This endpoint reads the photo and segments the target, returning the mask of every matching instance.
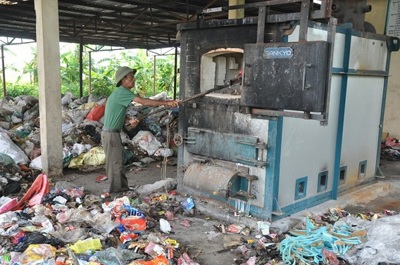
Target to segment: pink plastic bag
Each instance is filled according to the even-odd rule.
[[[35,181],[33,182],[31,186],[25,194],[21,199],[16,205],[10,209],[14,211],[23,209],[26,206],[30,206],[30,207],[41,203],[42,198],[49,192],[49,187],[48,178],[46,174],[40,174],[40,175],[36,177]]]

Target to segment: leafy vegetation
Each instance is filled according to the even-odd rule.
[[[87,96],[90,92],[96,96],[107,96],[115,89],[114,78],[114,74],[117,68],[124,65],[137,69],[135,92],[142,96],[148,97],[165,91],[171,98],[174,92],[174,55],[166,55],[160,56],[150,55],[144,50],[121,50],[117,53],[112,51],[111,55],[97,60],[92,59],[90,75],[89,74],[89,52],[93,55],[98,53],[90,52],[96,47],[85,47],[82,60],[83,78],[82,76],[83,96]],[[37,97],[38,93],[37,54],[36,49],[32,49],[31,53],[34,57],[29,62],[25,63],[23,69],[10,69],[19,74],[20,74],[15,82],[11,83],[7,82],[6,87],[8,96],[29,95]],[[77,43],[73,48],[60,54],[61,93],[71,92],[75,96],[80,96],[79,53],[79,46]],[[179,89],[177,86],[177,94]]]

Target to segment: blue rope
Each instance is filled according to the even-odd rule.
[[[355,236],[351,236],[355,231],[352,227],[344,224],[340,224],[335,223],[332,227],[323,226],[318,228],[317,229],[307,216],[306,223],[306,230],[295,230],[290,233],[294,236],[290,236],[281,241],[279,248],[283,260],[287,264],[318,264],[326,262],[322,250],[325,249],[334,253],[337,255],[343,255],[354,245],[362,243],[360,237]]]

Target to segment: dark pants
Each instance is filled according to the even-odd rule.
[[[103,131],[101,135],[101,139],[103,147],[105,152],[106,158],[106,176],[111,180],[109,192],[114,193],[123,191],[127,191],[129,188],[124,166],[123,153],[123,148],[121,140],[120,133],[116,132],[109,132]]]

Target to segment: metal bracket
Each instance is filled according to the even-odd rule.
[[[258,177],[254,175],[246,174],[239,172],[235,177],[243,178],[247,180],[248,181],[247,190],[238,190],[235,194],[231,194],[231,192],[232,182],[229,182],[227,192],[226,190],[226,195],[227,199],[229,197],[243,200],[244,197],[246,201],[247,200],[252,199],[256,199],[255,195],[251,193],[252,182],[258,180]]]
[[[258,149],[267,149],[268,147],[269,146],[265,143],[261,142],[255,143],[251,143],[243,141],[238,140],[237,142],[236,140],[236,143],[252,146],[253,146]]]
[[[184,136],[183,141],[185,144],[190,144],[195,145],[196,143],[196,138],[192,137],[185,137]]]
[[[236,156],[237,161],[239,161],[247,163],[251,163],[259,167],[263,167],[267,165],[268,164],[267,161],[264,160],[248,159],[238,156]],[[247,142],[238,140],[235,142],[241,144],[246,145],[253,146],[257,149],[267,150],[268,146],[267,144],[262,142],[252,143]],[[260,155],[257,156],[260,158]]]
[[[273,215],[280,216],[284,214],[284,212],[282,211],[280,206],[279,205],[276,197],[274,197],[274,201],[275,205],[274,209],[276,208],[277,209],[272,211],[272,213]]]
[[[238,162],[246,163],[246,164],[250,163],[255,165],[256,166],[261,167],[265,167],[269,164],[268,163],[267,161],[260,161],[252,159],[247,159],[240,157],[237,156],[236,158]]]

